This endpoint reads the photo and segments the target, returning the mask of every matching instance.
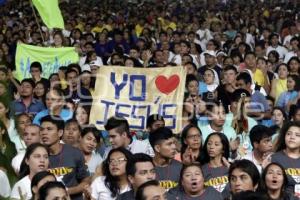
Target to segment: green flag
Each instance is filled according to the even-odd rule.
[[[43,21],[48,28],[59,28],[64,29],[64,23],[62,15],[59,7],[58,0],[31,0],[38,11]]]
[[[18,43],[15,61],[16,69],[15,77],[19,80],[31,77],[30,72],[30,64],[36,61],[40,62],[42,66],[43,72],[42,77],[48,78],[51,73],[57,73],[60,66],[66,66],[72,63],[78,63],[79,59],[78,53],[76,52],[74,47],[50,48],[52,47],[41,47],[29,45]]]

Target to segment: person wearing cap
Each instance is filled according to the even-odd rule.
[[[206,46],[204,46],[203,50],[208,50],[217,51],[220,47],[220,46],[219,42],[214,39],[210,39],[206,44]],[[200,66],[202,66],[206,65],[205,57],[204,52],[205,54],[205,51],[201,53],[200,56]]]
[[[204,53],[206,65],[203,66],[198,69],[198,73],[202,76],[204,76],[204,72],[208,69],[212,69],[216,71],[219,77],[220,80],[221,71],[223,70],[215,63],[217,63],[216,56],[216,52],[213,50],[206,50]]]
[[[21,83],[20,96],[20,98],[16,100],[11,103],[11,109],[10,115],[12,116],[17,115],[23,113],[28,113],[33,116],[39,112],[45,109],[44,104],[40,101],[34,98],[33,97],[33,90],[35,86],[35,84],[33,80],[31,79],[23,79]]]
[[[256,166],[260,173],[262,173],[262,169],[264,166],[265,160],[272,151],[272,131],[267,127],[263,125],[255,125],[250,131],[250,136],[249,134],[251,144],[253,148],[253,151],[248,153],[242,157],[242,159],[246,159],[252,161]]]
[[[95,61],[91,61],[89,65],[90,68],[87,67],[88,72],[90,69],[90,72],[93,74],[91,75],[96,75],[97,73],[98,67],[99,69],[102,65],[103,67],[103,63],[102,63],[98,60],[93,60]]]
[[[216,54],[217,59],[217,63],[219,66],[223,66],[223,62],[224,58],[228,55],[223,51],[219,50]]]
[[[266,54],[268,55],[270,51],[274,50],[278,52],[279,53],[279,57],[282,61],[283,60],[285,56],[288,52],[288,50],[284,47],[279,44],[279,35],[276,33],[272,33],[269,37],[270,46],[267,49],[267,50]]]

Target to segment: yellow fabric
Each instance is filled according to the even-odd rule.
[[[84,29],[84,25],[81,23],[80,23],[74,27],[77,28],[78,28],[82,33]]]
[[[157,19],[161,22],[162,28],[164,31],[167,31],[168,28],[171,28],[173,31],[176,30],[177,25],[175,24],[177,23],[171,22],[167,24],[163,18],[159,18]]]
[[[265,84],[265,78],[263,73],[260,69],[256,69],[256,70],[253,76],[255,83],[257,83],[259,85],[263,87]]]
[[[99,33],[101,33],[104,29],[108,29],[106,30],[110,31],[112,30],[112,27],[109,25],[105,25],[101,27],[97,26],[92,29],[92,32]]]
[[[140,36],[142,32],[144,27],[138,24],[135,26],[135,32],[138,38]]]
[[[280,95],[281,94],[286,91],[287,91],[287,79],[277,79],[276,85],[275,96],[276,102],[277,100]]]
[[[60,80],[61,87],[62,89],[66,89],[68,85],[67,81],[63,79],[64,80]]]

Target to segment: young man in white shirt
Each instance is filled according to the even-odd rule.
[[[130,132],[128,121],[124,118],[116,117],[113,117],[109,118],[105,126],[104,126],[107,132],[108,130],[109,136],[109,140],[111,144],[111,146],[106,149],[104,155],[105,159],[111,149],[114,149],[119,147],[123,147],[127,149],[133,153],[133,154],[138,153],[144,153],[153,156],[154,154],[149,142],[137,140],[134,140],[131,135]]]
[[[253,151],[246,154],[243,158],[251,161],[254,163],[260,173],[262,173],[262,168],[265,160],[272,151],[272,134],[271,130],[267,127],[263,125],[256,125],[251,129],[250,134],[250,138],[251,144],[253,148]]]
[[[285,56],[288,52],[288,50],[284,47],[280,45],[279,44],[279,35],[276,33],[272,33],[269,37],[269,41],[271,45],[267,48],[267,55],[268,55],[270,51],[274,50],[278,52],[279,54],[279,58],[283,60]]]

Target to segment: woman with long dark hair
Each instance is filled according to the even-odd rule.
[[[77,120],[80,126],[83,128],[83,127],[88,125],[89,123],[90,109],[91,109],[90,105],[84,104],[79,104],[76,108],[74,112],[73,118]]]
[[[277,100],[276,105],[277,106],[282,108],[289,112],[291,104],[297,104],[298,99],[298,94],[300,90],[300,80],[299,76],[295,75],[288,75],[287,78],[287,91],[281,93]]]
[[[286,121],[288,121],[288,117],[283,108],[279,107],[274,107],[272,112],[272,116],[271,118],[274,124],[274,125],[270,127],[271,129],[274,133],[272,136],[272,140],[275,144],[278,137],[280,131]]]
[[[202,153],[203,157],[201,161],[203,174],[205,183],[204,182],[205,186],[215,188],[218,192],[222,193],[225,188],[229,192],[228,181],[228,173],[229,163],[227,160],[229,157],[230,148],[228,139],[223,133],[215,132],[209,135],[205,141]]]
[[[286,189],[288,181],[284,168],[280,164],[276,163],[271,163],[267,165],[262,174],[261,181],[261,183],[259,187],[260,192],[264,194],[271,200],[287,200],[294,199],[287,193]]]
[[[23,151],[24,152],[26,148],[26,146],[22,138],[21,132],[19,133],[16,128],[16,122],[14,118],[9,116],[9,112],[10,108],[8,99],[4,98],[5,97],[0,97],[0,120],[3,125],[4,125],[3,130],[6,130],[6,132],[4,133],[8,134],[10,141],[14,143],[15,145],[15,149],[19,152]],[[1,143],[0,145],[1,147]]]
[[[202,134],[199,128],[196,126],[192,124],[190,124],[183,129],[181,137],[181,159],[184,164],[189,164],[197,160],[199,161],[200,159],[201,150],[202,146]]]
[[[294,193],[296,189],[298,192],[297,187],[299,187],[299,175],[296,174],[299,172],[300,166],[300,122],[298,121],[289,121],[289,122],[285,124],[282,128],[276,145],[275,148],[276,153],[272,155],[271,160],[272,162],[276,162],[281,164],[285,170],[285,174],[286,172],[288,179],[287,188],[287,192]],[[299,193],[297,194],[300,195]]]
[[[117,148],[111,150],[108,155],[107,159],[103,163],[103,176],[98,177],[92,182],[91,187],[91,195],[93,200],[103,200],[101,199],[109,200],[113,200],[117,198],[119,194],[121,194],[130,190],[129,183],[127,179],[126,168],[126,163],[130,161],[132,154],[131,152],[124,148]]]
[[[23,167],[21,167],[20,174],[20,178],[21,178],[14,186],[11,193],[11,197],[9,197],[13,200],[29,200],[32,198],[31,187],[31,181],[34,175],[37,173],[48,169],[49,161],[49,152],[47,148],[43,145],[39,143],[35,143],[27,147],[27,148],[23,162]]]

